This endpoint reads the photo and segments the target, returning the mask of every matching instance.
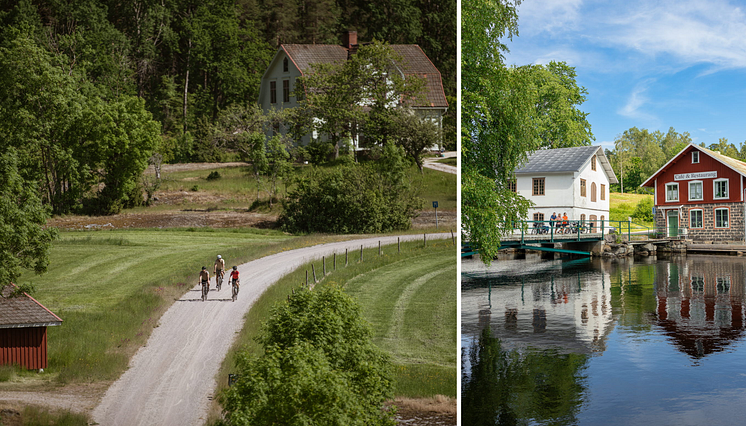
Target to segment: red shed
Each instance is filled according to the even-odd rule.
[[[18,364],[29,369],[41,369],[47,367],[47,327],[61,325],[62,320],[26,293],[13,297],[13,292],[18,288],[13,284],[3,287],[0,293],[0,365]]]
[[[654,188],[655,219],[658,231],[670,236],[686,235],[693,240],[726,241],[746,241],[746,223],[744,219],[744,185],[746,181],[746,163],[693,144],[689,144],[641,185]]]

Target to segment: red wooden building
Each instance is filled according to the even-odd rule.
[[[12,298],[12,294],[17,287],[12,284],[0,289],[0,365],[8,365],[17,364],[29,369],[40,369],[47,368],[47,327],[61,325],[62,320],[26,293]]]
[[[744,189],[746,181],[746,163],[723,155],[719,153],[690,143],[641,185],[654,188],[655,219],[657,230],[668,236],[676,236],[686,233],[692,240],[723,241],[746,241],[746,232],[744,218]]]

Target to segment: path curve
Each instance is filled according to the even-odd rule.
[[[450,165],[437,162],[444,158],[457,157],[457,152],[453,151],[443,152],[443,157],[429,157],[425,158],[423,163],[423,167],[439,171],[453,174],[457,174],[458,170],[457,167]]]
[[[268,287],[301,265],[324,256],[344,253],[346,248],[354,252],[362,245],[367,248],[396,243],[398,236],[389,236],[337,242],[288,251],[265,257],[239,266],[242,285],[237,303],[230,300],[230,285],[224,284],[220,292],[216,292],[213,285],[206,302],[200,301],[200,291],[197,285],[173,304],[163,316],[147,342],[130,361],[129,368],[107,391],[99,404],[93,411],[93,419],[100,425],[189,425],[203,424],[207,419],[210,402],[217,385],[215,378],[221,363],[243,324],[243,318],[254,302]],[[424,239],[421,234],[401,236],[402,241]],[[427,239],[450,238],[450,234],[428,234]]]

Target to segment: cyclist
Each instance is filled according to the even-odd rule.
[[[203,301],[206,300],[206,296],[209,291],[209,272],[205,266],[203,266],[201,271],[199,275],[199,279],[200,279],[202,285],[202,289]]]
[[[222,259],[221,255],[217,255],[217,258],[214,265],[214,273],[216,277],[216,283],[217,285],[218,275],[219,275],[221,279],[224,277],[225,262],[224,259]]]
[[[239,271],[237,270],[237,266],[233,266],[232,268],[232,272],[230,273],[231,283],[234,289],[233,296],[233,297],[234,302],[237,294],[238,294],[239,288]]]

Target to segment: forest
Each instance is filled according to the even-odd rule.
[[[354,0],[160,0],[131,1],[105,0],[0,1],[0,142],[4,152],[13,147],[18,158],[17,171],[30,186],[37,187],[41,202],[55,213],[116,213],[138,198],[140,175],[155,153],[163,162],[223,161],[216,153],[214,129],[224,111],[255,106],[262,75],[280,43],[340,43],[343,31],[356,29],[360,43],[379,41],[392,44],[418,44],[440,70],[451,107],[445,120],[445,139],[455,146],[456,82],[456,1],[436,2],[425,0],[388,0],[373,2]]]

